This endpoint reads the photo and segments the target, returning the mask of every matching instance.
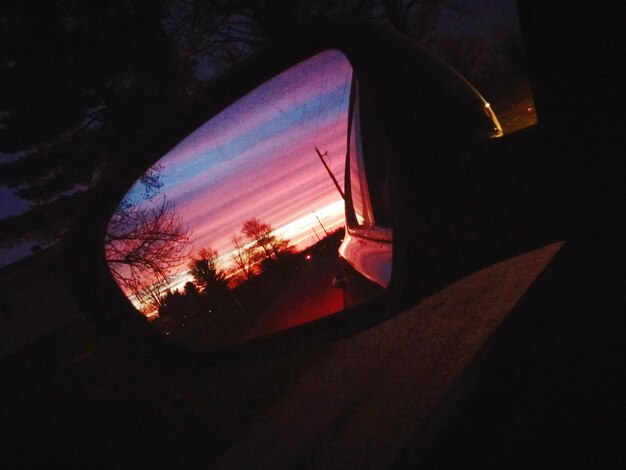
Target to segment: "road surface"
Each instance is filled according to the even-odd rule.
[[[286,329],[309,322],[340,311],[344,309],[343,290],[332,286],[333,278],[343,273],[338,256],[313,256],[312,258],[304,261],[292,279],[278,299],[268,308],[244,334],[242,338],[249,338]]]

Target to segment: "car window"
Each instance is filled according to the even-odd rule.
[[[373,225],[375,222],[369,194],[367,178],[363,157],[363,150],[360,129],[360,115],[357,80],[353,80],[353,99],[349,118],[350,122],[349,126],[348,151],[349,181],[349,197],[348,201],[350,215],[349,220],[350,225],[354,227],[367,227]]]
[[[392,218],[391,203],[388,172],[386,167],[388,162],[386,142],[382,127],[376,124],[378,114],[373,104],[368,101],[363,102],[358,81],[354,76],[352,87],[352,92],[349,116],[347,156],[347,186],[348,190],[346,208],[346,217],[349,228],[366,229],[376,226],[383,227],[390,227]],[[363,147],[367,148],[367,155]]]

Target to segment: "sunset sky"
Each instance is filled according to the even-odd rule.
[[[230,263],[231,236],[239,232],[244,221],[254,217],[273,226],[277,234],[301,249],[317,241],[314,231],[322,238],[324,232],[315,215],[329,232],[343,225],[343,201],[316,154],[315,147],[328,154],[327,161],[338,181],[343,184],[346,144],[347,116],[352,70],[346,58],[339,51],[326,51],[290,69],[253,91],[207,122],[158,161],[163,186],[160,193],[173,203],[190,231],[193,252],[208,245],[218,250],[224,267]],[[174,288],[187,280],[185,265],[174,281]],[[127,196],[140,201],[141,184],[137,184]]]

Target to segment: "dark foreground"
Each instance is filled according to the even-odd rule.
[[[228,468],[329,468],[410,467],[418,461],[427,466],[453,468],[459,464],[495,465],[506,461],[508,467],[545,463],[613,464],[620,458],[609,405],[617,402],[610,392],[612,363],[600,363],[580,335],[580,318],[568,318],[562,310],[533,310],[533,291],[553,281],[552,264],[558,268],[567,249],[555,244],[485,269],[450,286],[414,308],[374,328],[348,338],[276,358],[214,368],[199,376],[176,374],[141,365],[95,335],[86,324],[79,321],[22,352],[4,359],[0,371],[2,378],[2,467],[55,466],[66,464],[131,466],[152,464]],[[558,352],[570,351],[571,341],[580,341],[577,352],[568,357]],[[517,301],[539,275],[540,279],[520,305]],[[546,451],[552,451],[552,460],[540,460]],[[585,376],[594,369],[596,376]]]

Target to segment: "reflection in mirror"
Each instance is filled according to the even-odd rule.
[[[337,252],[344,238],[344,179],[352,71],[349,61],[339,52],[330,50],[317,55],[289,69],[246,95],[188,136],[144,174],[129,191],[110,220],[105,242],[106,254],[112,275],[131,302],[163,333],[194,347],[233,344],[315,320],[345,309],[350,279]],[[360,300],[350,293],[350,305]]]

